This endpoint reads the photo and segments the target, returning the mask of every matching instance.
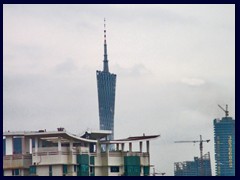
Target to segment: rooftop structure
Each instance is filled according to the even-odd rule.
[[[87,132],[80,137],[61,129],[61,131],[46,131],[46,130],[22,132],[3,132],[5,153],[3,156],[3,164],[4,176],[84,176],[131,176],[150,175],[150,145],[149,141],[158,137],[160,135],[146,136],[136,136],[123,139],[108,141],[110,140],[104,140],[112,131],[99,131]],[[14,149],[13,142],[15,138],[21,139],[21,152],[14,153]],[[139,145],[139,151],[133,151],[132,144],[137,142]],[[144,141],[146,145],[146,152],[143,151],[143,145]],[[116,146],[115,150],[109,149],[110,145]],[[100,147],[103,145],[107,146],[105,150]]]

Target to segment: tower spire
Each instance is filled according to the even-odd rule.
[[[108,62],[107,53],[107,49],[106,34],[106,21],[104,17],[104,57],[103,64],[104,62],[103,66],[104,64],[103,71],[105,72],[109,72]]]

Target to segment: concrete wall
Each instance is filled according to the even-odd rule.
[[[22,172],[22,176],[29,176],[29,169],[23,169]]]
[[[6,137],[5,143],[6,147],[6,153],[5,151],[6,155],[12,155],[13,153],[13,137],[11,136],[7,137]]]
[[[127,153],[123,154],[120,152],[109,152],[108,156],[107,153],[101,153],[103,154],[98,153],[98,157],[95,157],[95,166],[98,166],[96,167],[95,168],[95,176],[116,176],[123,175],[124,171],[124,156],[128,154]],[[134,153],[134,152],[131,154],[140,156],[140,162],[141,166],[150,166],[149,157],[148,155],[147,157],[145,153],[142,157],[143,153]],[[111,172],[110,166],[119,166],[119,172]],[[141,170],[141,175],[143,175],[143,167]]]
[[[49,165],[45,165],[47,166],[37,166],[37,175],[40,176],[49,176]],[[52,168],[52,175],[55,176],[61,176],[63,175],[62,166],[63,165],[53,165]]]
[[[124,165],[124,157],[120,156],[121,157],[109,157],[108,160],[108,166],[117,166]]]
[[[31,155],[24,155],[18,154],[20,155],[8,155],[3,157],[3,168],[5,169],[9,169],[9,168],[13,169],[16,168],[14,169],[23,168],[29,168],[29,167],[32,163],[32,159]]]
[[[150,157],[140,157],[140,164],[144,166],[149,166],[150,165],[149,158]]]
[[[28,169],[19,169],[19,174],[20,172],[19,176],[28,176],[29,174],[29,173]],[[9,170],[4,170],[4,172],[3,176],[13,176],[12,173],[12,169],[7,169]],[[15,169],[17,169],[16,167]]]
[[[103,168],[100,167],[95,167],[94,172],[96,177],[97,176],[102,176],[102,172],[101,169]]]
[[[74,172],[74,165],[68,165],[68,172],[67,176],[77,176],[77,169],[76,167],[76,172]]]
[[[12,170],[4,170],[4,176],[12,176]]]
[[[107,167],[101,166],[103,167],[95,167],[95,176],[108,176],[108,167]]]
[[[36,174],[39,176],[49,176],[49,166],[37,166],[36,170]]]
[[[61,169],[63,169],[62,166],[63,165],[54,165],[52,168],[53,176],[63,176],[63,170]]]
[[[33,163],[40,164],[76,164],[76,150],[68,151],[70,150],[69,147],[61,147],[62,151],[58,151],[58,147],[43,147],[45,148],[39,147],[38,149],[38,153],[33,153]],[[33,148],[33,152],[35,152],[35,148]]]

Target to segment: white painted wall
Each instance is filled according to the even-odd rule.
[[[76,156],[75,154],[71,154],[70,150],[69,152],[69,147],[64,147],[60,148],[63,150],[60,152],[59,151],[60,154],[52,155],[49,153],[52,152],[58,153],[58,149],[57,147],[46,147],[42,148],[38,148],[38,153],[45,153],[41,155],[33,155],[33,165],[35,161],[36,164],[44,165],[45,164],[51,165],[49,164],[76,164]],[[67,155],[62,155],[61,152],[65,153],[63,152],[70,153]],[[35,151],[33,148],[33,152]],[[74,152],[76,152],[75,150]]]
[[[29,147],[30,143],[28,142],[30,142],[29,138],[23,137],[22,140],[22,154],[29,154],[30,152],[30,145]]]
[[[7,136],[6,139],[6,155],[12,155],[13,153],[13,137],[11,136]]]
[[[63,170],[62,165],[54,165],[52,168],[53,176],[63,176]]]
[[[29,169],[22,169],[22,176],[29,176]]]
[[[4,170],[4,176],[12,176],[12,170]]]
[[[141,165],[146,166],[150,165],[149,157],[140,157],[140,163]]]
[[[36,174],[39,176],[49,176],[49,166],[47,165],[45,166],[37,166],[36,170]]]
[[[37,175],[40,176],[49,176],[49,165],[45,165],[47,166],[37,166]],[[52,175],[55,176],[61,176],[63,175],[62,166],[63,165],[52,165]]]
[[[22,169],[19,169],[19,175],[17,176],[24,176],[28,175],[28,171],[25,169],[26,170]],[[12,173],[12,169],[7,169],[9,170],[4,170],[4,172],[3,176],[13,176]]]
[[[68,165],[68,172],[67,176],[77,176],[77,172],[78,171],[74,172],[74,165]]]
[[[110,157],[112,156],[108,157],[108,166],[119,166],[124,165],[124,157],[120,156],[116,157]]]

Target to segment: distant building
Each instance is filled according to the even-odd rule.
[[[3,157],[3,170],[4,176],[146,176],[150,175],[150,140],[159,137],[159,135],[130,137],[125,139],[101,141],[99,140],[111,134],[111,131],[103,131],[87,132],[81,137],[75,135],[68,132],[63,129],[58,129],[58,131],[49,131],[13,132],[3,132],[5,154]],[[14,154],[14,138],[21,139],[21,153]],[[133,151],[132,146],[133,143],[139,143],[139,151]],[[109,149],[110,145],[116,146],[115,150]],[[146,146],[146,152],[143,152],[143,142]],[[106,146],[106,150],[101,149],[102,144]]]
[[[201,171],[201,159],[197,157],[194,157],[194,161],[174,162],[174,176],[202,176]],[[209,152],[203,156],[203,176],[212,176],[211,169],[210,153]]]
[[[214,127],[215,156],[216,170],[216,175],[219,176],[235,176],[235,120],[234,120],[230,117],[224,117],[220,120],[221,119],[216,119],[213,121]]]
[[[99,109],[100,129],[101,130],[111,130],[112,134],[108,136],[109,141],[110,140],[114,139],[114,119],[115,101],[116,81],[116,74],[113,74],[109,72],[108,60],[107,49],[106,34],[106,30],[105,28],[104,30],[104,54],[103,67],[103,71],[96,71],[97,79],[98,99]],[[105,25],[104,23],[104,29]]]

